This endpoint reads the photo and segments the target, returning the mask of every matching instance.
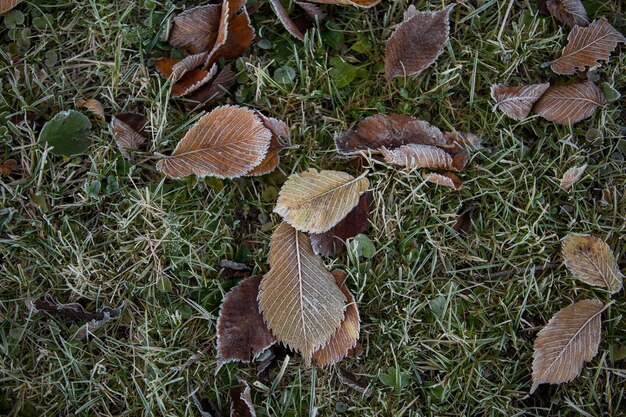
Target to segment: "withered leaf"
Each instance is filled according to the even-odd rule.
[[[359,122],[356,130],[347,132],[341,135],[336,136],[334,140],[338,153],[345,155],[353,155],[368,151],[377,151],[384,147],[390,149],[409,144],[435,145],[448,146],[449,142],[444,137],[440,129],[424,121],[408,116],[397,114],[384,115],[380,114],[365,118]]]
[[[370,8],[378,4],[382,0],[308,0],[309,2],[325,4],[330,4],[349,5],[356,6],[364,8]]]
[[[395,165],[402,166],[408,168],[427,168],[445,170],[457,170],[453,165],[452,157],[442,149],[434,146],[414,144],[409,144],[390,150],[382,147],[382,150],[385,162]]]
[[[157,164],[157,169],[172,178],[180,178],[193,174],[202,177],[209,175],[221,178],[235,178],[244,175],[260,164],[267,152],[271,139],[271,131],[264,126],[262,121],[255,111],[246,108],[235,106],[223,106],[215,109],[210,113],[204,116],[190,129],[179,143],[171,156],[161,159]]]
[[[357,376],[353,374],[353,373],[339,367],[337,376],[341,383],[359,392],[366,398],[371,395],[371,390],[369,389],[369,385],[360,380]]]
[[[453,131],[451,132],[445,132],[444,135],[445,142],[450,146],[450,144],[456,144],[464,150],[476,150],[482,148],[480,137],[476,134],[464,132]]]
[[[102,318],[97,319],[93,319],[80,328],[75,334],[74,338],[78,340],[83,340],[89,335],[93,335],[99,328],[111,321],[119,317],[125,304],[123,301],[120,306],[116,308],[105,307],[99,310],[97,314],[102,315]]]
[[[398,76],[415,75],[420,73],[434,63],[443,50],[445,44],[448,40],[450,30],[449,21],[449,16],[454,4],[442,10],[434,12],[412,10],[405,14],[405,19],[394,31],[387,43],[385,51],[385,75],[388,80]]]
[[[560,187],[565,190],[568,190],[570,187],[581,179],[584,172],[587,167],[587,163],[582,166],[580,167],[572,167],[567,170],[564,174],[560,183]]]
[[[270,3],[274,11],[284,27],[289,33],[295,37],[300,40],[304,40],[304,34],[300,30],[289,17],[287,12],[279,0],[270,0]]]
[[[558,20],[572,27],[579,26],[588,26],[589,21],[586,10],[581,0],[546,0],[546,6],[551,15],[555,17]]]
[[[251,391],[247,383],[243,380],[239,379],[240,387],[235,387],[230,390],[231,404],[231,410],[230,417],[256,417],[256,413],[253,404],[251,396]]]
[[[336,284],[334,277],[326,269],[320,257],[314,253],[308,236],[298,231],[286,223],[281,223],[272,236],[269,257],[270,269],[261,282],[258,299],[263,318],[274,335],[287,346],[302,353],[305,362],[309,365],[313,353],[320,347],[326,344],[339,327],[343,319],[346,297]]]
[[[247,174],[249,176],[257,176],[264,175],[273,171],[278,167],[280,160],[280,151],[286,147],[291,145],[291,140],[289,128],[286,123],[277,119],[265,116],[260,113],[258,113],[264,124],[272,133],[272,139],[267,154],[261,163]],[[281,143],[280,138],[284,138],[288,142],[285,144]]]
[[[428,173],[424,175],[424,181],[455,189],[457,191],[461,189],[462,185],[462,181],[454,173]]]
[[[531,395],[541,383],[557,383],[568,382],[580,374],[584,363],[593,359],[597,355],[601,333],[601,313],[605,304],[598,300],[582,300],[558,312],[539,333],[534,345],[533,364],[533,383],[530,391]]]
[[[222,4],[220,22],[218,34],[213,48],[210,52],[205,64],[205,68],[209,68],[221,58],[228,59],[233,59],[239,57],[252,43],[254,39],[255,33],[254,29],[251,25],[250,17],[245,6],[246,0],[224,0]]]
[[[313,359],[316,364],[320,366],[325,366],[332,365],[340,361],[347,356],[351,349],[357,345],[360,331],[360,318],[355,299],[345,284],[347,273],[341,270],[334,270],[332,274],[341,290],[347,299],[347,304],[343,321],[338,329],[326,345],[316,351],[313,355]]]
[[[259,292],[259,284],[264,276],[252,276],[244,279],[226,295],[221,307],[217,324],[217,365],[216,374],[225,363],[234,361],[251,362],[257,356],[277,341],[267,328],[260,313],[257,299]]]
[[[606,104],[606,99],[601,90],[591,81],[587,81],[579,83],[557,86],[552,86],[547,90],[536,104],[534,108],[535,112],[546,119],[553,122],[566,125],[576,123],[586,118],[591,116],[597,107]]]
[[[560,57],[551,63],[551,68],[555,73],[568,75],[573,74],[578,70],[582,71],[588,67],[592,69],[600,65],[598,61],[608,61],[610,57],[611,52],[617,47],[618,43],[626,43],[626,38],[610,24],[604,17],[595,21],[587,27],[583,27],[577,26],[572,29],[568,37],[568,43]]]
[[[121,154],[127,159],[131,158],[130,152],[139,148],[144,142],[148,136],[146,128],[147,124],[146,118],[141,114],[128,112],[115,115],[111,118],[110,127],[112,135],[115,137],[117,146]]]
[[[580,235],[570,234],[564,239],[562,252],[565,264],[574,276],[589,285],[602,287],[608,289],[612,294],[620,291],[623,285],[624,276],[619,269],[617,262],[609,246],[603,241],[595,237],[588,235]]]
[[[227,64],[208,85],[204,86],[187,96],[187,100],[184,107],[188,110],[193,110],[201,102],[206,109],[226,94],[231,87],[236,83],[236,74],[233,72],[230,64]]]
[[[209,399],[199,397],[195,390],[191,395],[191,397],[198,410],[200,417],[222,417],[222,416],[217,407],[213,402],[208,400]]]
[[[287,180],[281,188],[274,212],[280,215],[288,223],[298,230],[311,233],[324,233],[336,225],[358,204],[360,196],[369,188],[369,181],[363,176],[356,178],[344,172],[327,170],[319,171],[310,168],[308,171],[292,175]]]
[[[199,53],[199,54],[188,56],[182,60],[178,60],[170,58],[161,58],[155,61],[155,66],[158,72],[165,78],[170,79],[173,83],[171,88],[173,97],[182,97],[192,93],[204,86],[214,78],[217,71],[217,65],[212,66],[208,71],[196,67],[204,62],[207,55],[206,53]]]
[[[13,172],[17,170],[18,165],[16,160],[12,159],[7,159],[1,164],[0,165],[0,175],[5,176],[10,176]]]
[[[75,99],[75,105],[80,108],[85,108],[91,112],[97,120],[105,121],[105,115],[104,108],[101,102],[95,99],[90,99],[86,100],[82,99]]]
[[[1,15],[11,10],[17,6],[18,4],[22,2],[22,0],[0,0],[0,15]]]
[[[303,9],[311,18],[320,22],[325,19],[326,13],[321,10],[320,7],[315,4],[311,3],[307,1],[302,1],[294,0],[294,3]]]
[[[211,50],[216,40],[219,29],[221,14],[221,5],[213,4],[199,6],[186,10],[173,19],[169,38],[169,42],[173,47],[184,49],[194,54]]]
[[[222,279],[245,278],[250,277],[250,269],[247,265],[240,263],[228,260],[221,260],[218,266],[220,269],[219,275]]]
[[[515,120],[524,120],[530,113],[533,106],[540,98],[550,86],[549,82],[544,84],[537,84],[522,86],[517,86],[493,85],[491,88],[491,95],[496,104],[494,108],[498,108],[504,113]]]
[[[373,191],[368,191],[361,195],[359,202],[346,216],[343,220],[326,232],[319,234],[311,234],[310,236],[313,248],[316,253],[325,256],[333,256],[346,250],[346,240],[353,237],[362,232],[367,228],[368,222],[373,201]]]

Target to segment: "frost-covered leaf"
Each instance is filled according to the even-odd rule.
[[[601,240],[595,237],[588,235],[580,235],[570,234],[564,239],[562,252],[565,264],[574,276],[589,285],[602,287],[608,289],[612,294],[620,291],[623,285],[624,276],[619,269],[617,262],[609,246]]]
[[[546,0],[546,6],[551,15],[552,15],[558,20],[572,27],[579,26],[588,26],[589,21],[586,10],[581,0]]]
[[[91,144],[93,142],[87,137],[92,127],[88,117],[81,113],[73,110],[59,112],[49,121],[44,125],[39,135],[39,143],[46,143],[53,148],[51,152],[56,155],[65,156],[69,156],[84,153]]]
[[[258,113],[264,124],[272,133],[272,137],[269,149],[265,157],[260,164],[248,173],[247,176],[257,176],[264,175],[273,171],[277,168],[280,162],[280,151],[286,147],[291,145],[291,140],[289,128],[285,122],[270,117],[266,117],[260,113]],[[281,143],[280,138],[284,138],[287,142],[285,144]]]
[[[236,75],[232,70],[231,64],[227,64],[210,83],[200,88],[194,92],[186,96],[185,107],[188,110],[194,110],[201,103],[205,109],[210,106],[225,95],[226,95],[228,91],[236,82]]]
[[[405,19],[394,31],[387,43],[385,53],[385,75],[388,80],[398,76],[417,75],[434,63],[443,50],[445,44],[448,40],[450,30],[449,19],[450,12],[454,6],[452,5],[436,12],[422,11],[417,11],[413,8],[405,15]]]
[[[522,86],[517,86],[493,85],[491,89],[491,95],[496,104],[494,108],[498,108],[504,113],[515,120],[524,120],[530,113],[534,104],[538,101],[545,91],[551,86],[548,82],[544,84],[537,84]]]
[[[86,100],[82,99],[75,99],[75,105],[80,108],[85,108],[91,112],[97,120],[105,121],[105,115],[104,108],[101,102],[95,99],[90,99]]]
[[[285,8],[281,4],[280,0],[270,0],[270,3],[275,13],[279,19],[282,24],[288,32],[296,38],[300,40],[304,40],[304,34],[300,30],[294,23],[290,18]]]
[[[230,417],[256,417],[256,414],[252,400],[250,388],[244,380],[239,379],[240,386],[232,388],[230,391],[231,403],[231,408]]]
[[[223,106],[217,108],[210,113],[202,117],[187,133],[179,143],[171,156],[161,159],[157,164],[157,169],[172,178],[180,178],[193,174],[202,177],[210,175],[220,178],[235,178],[246,174],[261,163],[268,150],[272,135],[270,130],[265,127],[261,119],[255,111],[246,108],[235,106]]]
[[[327,343],[343,321],[346,298],[337,285],[333,276],[326,269],[320,256],[314,253],[308,236],[298,231],[286,223],[282,223],[272,235],[269,258],[270,269],[261,282],[258,299],[260,309],[264,319],[274,336],[289,347],[302,353],[305,360],[309,364],[314,351]]]
[[[211,50],[216,40],[219,28],[221,15],[221,5],[215,4],[200,6],[186,10],[173,19],[169,38],[169,42],[173,47],[184,49],[193,54],[204,52]]]
[[[360,196],[369,188],[369,181],[363,176],[356,178],[344,172],[326,170],[317,172],[314,168],[304,172],[290,176],[281,188],[274,212],[283,217],[285,221],[298,230],[311,233],[324,233],[336,225],[358,204]]]
[[[462,186],[462,181],[458,177],[458,176],[452,173],[428,173],[424,175],[424,181],[455,189],[456,190],[460,190]]]
[[[213,65],[208,71],[197,67],[204,63],[208,55],[204,52],[199,54],[191,55],[182,60],[178,60],[170,58],[161,58],[155,61],[155,66],[159,73],[165,78],[169,79],[173,82],[172,87],[172,96],[177,97],[183,97],[196,91],[207,84],[214,78],[217,71],[217,65]]]
[[[562,178],[560,183],[560,187],[565,190],[568,190],[570,187],[581,179],[584,172],[587,167],[587,163],[582,166],[578,167],[572,167],[567,170],[564,174]]]
[[[585,362],[592,360],[597,355],[601,332],[601,314],[604,304],[598,300],[582,300],[558,312],[539,333],[534,345],[533,364],[533,383],[530,391],[531,395],[541,383],[557,383],[568,382],[579,375]]]
[[[205,64],[205,69],[209,68],[221,58],[227,59],[233,59],[238,57],[252,44],[255,34],[255,30],[251,25],[251,21],[245,5],[246,0],[224,0],[222,4],[221,11],[220,23],[217,37],[213,48],[210,52]]]
[[[250,362],[266,349],[274,344],[276,340],[264,323],[259,308],[257,300],[259,292],[259,285],[263,277],[258,275],[244,279],[225,296],[221,307],[217,324],[217,373],[223,364],[233,361]]]
[[[1,15],[11,10],[15,7],[20,3],[23,1],[21,0],[0,0],[0,15]]]
[[[382,150],[385,162],[411,169],[416,168],[426,168],[444,170],[456,170],[453,165],[452,157],[442,149],[434,146],[414,144],[409,144],[390,150],[383,148]]]
[[[112,117],[110,124],[111,131],[116,140],[116,144],[120,152],[126,159],[130,159],[130,154],[133,150],[137,150],[145,141],[148,137],[146,128],[147,122],[146,118],[141,114],[131,112],[118,114]]]
[[[583,27],[577,26],[572,29],[568,37],[568,43],[560,57],[551,63],[551,68],[555,73],[568,75],[573,74],[577,71],[582,71],[588,68],[593,69],[600,65],[599,61],[608,61],[610,57],[611,52],[617,47],[618,43],[626,43],[626,38],[610,24],[604,17],[595,21],[587,27]]]
[[[600,89],[591,81],[586,81],[580,83],[550,87],[536,104],[533,109],[537,114],[550,121],[561,124],[573,124],[591,116],[597,107],[605,104],[606,100]]]

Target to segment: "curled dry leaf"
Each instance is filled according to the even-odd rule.
[[[243,380],[239,379],[240,386],[230,389],[231,407],[230,417],[256,417],[256,413],[252,402],[250,386]]]
[[[357,345],[360,331],[360,318],[357,306],[354,298],[350,291],[345,284],[347,273],[341,270],[334,270],[332,274],[341,290],[347,299],[347,303],[344,318],[339,328],[325,346],[316,351],[313,355],[313,359],[316,364],[320,366],[325,366],[332,365],[340,361],[348,355],[350,351]]]
[[[263,277],[258,275],[244,279],[226,295],[221,307],[217,324],[217,363],[216,374],[225,363],[235,361],[250,362],[261,353],[277,341],[267,328],[260,313],[257,299],[259,292],[259,285]]]
[[[319,234],[311,234],[310,236],[313,248],[316,253],[325,256],[333,256],[346,250],[346,240],[355,236],[364,231],[367,227],[373,200],[373,191],[368,191],[361,195],[359,202],[346,216],[343,220],[326,232]]]
[[[17,6],[18,4],[22,2],[22,0],[0,0],[0,15],[1,15],[11,10]]]
[[[586,82],[559,86],[552,86],[547,90],[536,104],[534,110],[537,114],[550,121],[561,124],[573,124],[591,116],[597,107],[606,104],[606,99],[601,90],[591,81],[584,81]]]
[[[455,189],[457,191],[461,189],[462,185],[462,181],[458,177],[458,176],[452,173],[428,173],[424,175],[424,181],[434,183],[443,186]]]
[[[330,4],[349,5],[356,6],[364,8],[370,8],[378,4],[382,0],[307,0],[313,3]]]
[[[301,41],[304,40],[304,34],[300,30],[289,17],[287,12],[279,0],[270,0],[270,3],[275,13],[287,31],[292,35]]]
[[[412,5],[405,15],[405,19],[394,31],[387,43],[385,51],[385,75],[388,80],[398,76],[415,75],[420,73],[433,64],[441,53],[448,39],[450,30],[449,19],[450,11],[455,6],[451,5],[442,10],[434,12],[418,11]]]
[[[155,61],[155,66],[160,74],[165,78],[172,80],[172,95],[175,97],[183,97],[196,91],[207,84],[214,78],[217,71],[217,65],[212,66],[209,71],[197,68],[201,64],[205,61],[207,53],[199,53],[199,54],[188,56],[182,60],[178,60],[170,58],[161,58]]]
[[[302,353],[306,363],[310,363],[313,353],[320,347],[325,345],[340,326],[344,316],[346,297],[336,284],[334,277],[326,269],[320,257],[313,252],[309,237],[305,234],[298,231],[286,223],[281,223],[272,236],[269,257],[270,269],[261,282],[258,299],[263,318],[274,335],[287,346]]]
[[[549,82],[544,84],[536,84],[524,86],[517,86],[493,85],[491,88],[491,95],[496,104],[494,108],[498,108],[504,113],[510,117],[517,120],[524,120],[530,113],[533,106],[540,98],[550,86]]]
[[[570,234],[564,239],[562,252],[565,264],[574,276],[589,285],[602,287],[608,289],[612,294],[620,291],[623,285],[624,276],[619,269],[617,262],[609,246],[601,240],[595,237],[588,235],[578,235]]]
[[[533,364],[533,383],[530,391],[531,395],[541,383],[557,383],[568,382],[580,374],[584,363],[593,359],[597,353],[601,334],[601,313],[605,304],[598,300],[582,300],[558,312],[539,333],[534,345]]]
[[[112,133],[116,140],[116,144],[121,154],[127,159],[131,158],[130,152],[139,148],[144,142],[148,136],[146,128],[147,124],[146,118],[141,114],[128,112],[116,115],[111,118],[110,127]]]
[[[106,119],[105,115],[104,108],[101,102],[95,99],[90,99],[86,100],[82,99],[75,99],[75,105],[80,108],[85,108],[91,112],[97,120],[104,121]]]
[[[291,145],[291,138],[289,128],[285,122],[270,117],[266,117],[260,113],[258,113],[264,124],[272,133],[272,139],[267,154],[261,163],[247,174],[249,176],[257,176],[264,175],[273,171],[278,167],[280,160],[280,151],[286,147]],[[287,143],[284,145],[280,142],[280,138],[286,139]]]
[[[185,107],[188,110],[192,110],[196,108],[199,103],[203,104],[204,108],[206,108],[210,106],[226,94],[231,87],[236,83],[236,74],[233,72],[230,63],[223,68],[210,84],[199,89],[187,96]]]
[[[255,33],[254,29],[251,25],[251,21],[245,5],[246,0],[224,0],[222,4],[219,29],[214,47],[209,54],[205,64],[205,69],[210,67],[221,58],[228,59],[233,59],[239,57],[252,43],[254,39]]]
[[[98,319],[93,319],[80,328],[75,334],[74,338],[78,340],[83,340],[89,335],[93,335],[99,328],[111,321],[119,317],[125,304],[123,301],[120,306],[116,308],[104,307],[98,311],[99,315],[102,315],[102,318]]]
[[[173,19],[169,39],[169,43],[176,48],[184,49],[194,54],[211,50],[216,40],[219,29],[221,16],[221,5],[213,4],[199,6],[186,10]]]
[[[555,73],[568,75],[573,74],[578,70],[583,71],[588,67],[592,69],[600,65],[599,61],[608,61],[610,57],[611,52],[617,47],[618,43],[626,43],[626,37],[614,28],[604,17],[595,21],[587,27],[581,27],[577,26],[572,29],[568,37],[568,43],[560,57],[551,63],[551,68]]]
[[[274,212],[282,216],[284,220],[298,230],[311,233],[324,233],[336,225],[358,204],[360,196],[369,188],[369,181],[363,176],[356,178],[344,172],[326,170],[318,172],[315,168],[310,170],[289,177],[281,189]]]
[[[452,157],[442,149],[434,146],[414,144],[409,144],[390,150],[382,147],[382,151],[385,162],[392,164],[401,166],[412,169],[415,168],[427,168],[445,170],[457,170],[453,165]]]
[[[223,106],[215,109],[210,113],[202,117],[187,133],[179,143],[171,156],[164,158],[157,163],[157,169],[172,178],[180,178],[193,174],[202,177],[209,175],[221,178],[236,178],[246,174],[261,163],[266,154],[270,144],[272,134],[270,130],[265,127],[261,119],[255,111],[246,108],[234,106]]]
[[[481,140],[479,136],[472,133],[454,131],[450,132],[445,132],[444,137],[446,144],[455,144],[459,147],[465,150],[477,150],[481,148]]]
[[[572,27],[579,26],[588,26],[589,21],[586,10],[581,0],[546,0],[546,6],[551,15],[555,17],[558,20]]]
[[[568,190],[570,187],[581,179],[584,172],[587,167],[587,163],[582,166],[580,167],[572,167],[567,170],[564,174],[560,183],[560,187],[565,190]]]

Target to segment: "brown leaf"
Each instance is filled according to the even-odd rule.
[[[169,39],[169,43],[176,48],[184,49],[194,54],[211,50],[216,40],[219,28],[221,15],[221,5],[209,4],[210,5],[199,6],[186,10],[173,19]]]
[[[524,120],[530,113],[533,106],[540,98],[550,86],[549,82],[544,84],[536,84],[516,87],[501,85],[493,85],[491,88],[491,95],[496,103],[494,108],[499,108],[503,113],[516,120]]]
[[[228,260],[222,260],[218,265],[220,269],[219,273],[219,277],[226,280],[230,279],[239,278],[246,278],[250,276],[250,269],[247,265],[240,263]]]
[[[212,80],[217,72],[217,66],[215,65],[208,71],[196,68],[205,61],[207,53],[201,53],[189,56],[182,60],[178,60],[170,58],[160,58],[155,61],[155,66],[158,72],[165,78],[169,79],[173,82],[172,87],[172,96],[177,97],[181,97],[190,94],[204,86]]]
[[[561,181],[560,186],[562,189],[567,190],[574,184],[580,180],[588,164],[584,164],[583,166],[579,167],[572,167],[567,170],[564,174]]]
[[[450,132],[445,132],[444,137],[446,144],[452,144],[456,143],[460,147],[467,151],[468,150],[476,150],[481,148],[481,142],[480,137],[472,133],[461,132],[455,131]]]
[[[313,353],[320,347],[325,345],[340,326],[343,319],[346,297],[335,283],[335,279],[326,269],[321,258],[313,252],[310,241],[307,235],[296,230],[286,223],[281,223],[272,236],[268,261],[271,268],[261,281],[258,299],[261,312],[266,323],[275,337],[289,347],[302,353],[305,362],[309,364]]]
[[[15,7],[20,3],[23,1],[21,0],[0,0],[0,15],[1,15],[11,10]]]
[[[147,120],[142,114],[134,113],[122,113],[111,117],[110,128],[113,135],[116,139],[116,144],[121,154],[127,159],[131,159],[130,152],[139,148],[144,142],[148,136],[146,128],[147,124]]]
[[[316,351],[313,355],[313,359],[316,364],[320,366],[327,366],[332,365],[340,361],[347,356],[351,349],[356,346],[360,331],[360,318],[355,299],[345,284],[347,273],[341,270],[333,270],[332,274],[341,290],[347,298],[345,314],[341,325],[325,346]]]
[[[387,43],[385,53],[385,75],[388,80],[398,76],[417,75],[434,63],[443,50],[445,44],[448,40],[450,30],[449,21],[449,15],[454,5],[451,5],[442,10],[434,12],[416,11],[412,5],[405,15],[405,19],[394,31]]]
[[[75,99],[75,105],[80,108],[85,108],[91,112],[97,120],[104,121],[106,119],[105,115],[104,108],[101,102],[95,99],[90,99],[86,100],[82,99]]]
[[[244,279],[225,296],[221,307],[217,324],[217,373],[224,364],[233,361],[250,362],[263,351],[273,345],[277,341],[267,328],[260,313],[257,299],[259,291],[259,284],[264,276],[254,276]]]
[[[311,234],[310,236],[313,248],[316,254],[326,256],[332,256],[346,251],[346,240],[353,237],[362,232],[367,228],[373,201],[373,192],[369,191],[360,196],[359,203],[346,216],[345,218],[327,232],[319,234]]]
[[[217,407],[213,402],[208,400],[209,399],[199,397],[195,391],[190,395],[199,412],[201,417],[222,417],[222,416]]]
[[[604,17],[595,21],[587,27],[581,27],[577,26],[572,29],[568,37],[568,43],[560,57],[551,63],[551,68],[555,73],[568,75],[573,74],[578,70],[583,71],[587,67],[594,69],[600,65],[599,61],[608,61],[610,57],[611,52],[617,47],[618,43],[626,43],[626,38],[612,26],[608,22]]]
[[[157,169],[172,178],[180,178],[193,174],[202,177],[209,175],[221,178],[236,178],[246,174],[261,163],[266,154],[270,144],[272,134],[270,130],[265,127],[260,117],[253,111],[246,108],[234,106],[223,106],[215,109],[210,113],[204,116],[187,133],[179,143],[171,156],[161,159],[157,164]]]
[[[462,185],[462,181],[455,174],[451,173],[429,173],[424,175],[424,181],[434,183],[443,186],[455,189],[457,191],[461,189]]]
[[[284,148],[291,145],[291,140],[289,128],[285,122],[272,118],[266,117],[260,113],[258,113],[264,124],[272,133],[272,138],[268,152],[266,156],[261,163],[247,174],[249,176],[257,176],[264,175],[273,171],[277,168],[280,162],[279,152]],[[287,139],[287,145],[282,144],[279,139],[280,137]]]
[[[255,34],[254,28],[251,26],[251,22],[245,4],[245,0],[223,0],[221,11],[220,26],[214,47],[210,52],[205,64],[205,69],[210,67],[221,58],[228,59],[233,59],[238,57],[252,44]]]
[[[315,4],[310,3],[306,1],[300,1],[294,0],[294,3],[301,7],[311,18],[318,21],[318,22],[322,22],[326,17],[326,13],[320,9],[320,7]]]
[[[383,155],[386,162],[391,164],[405,167],[410,169],[417,168],[427,168],[443,170],[457,170],[453,165],[452,157],[442,149],[434,146],[414,144],[409,144],[390,150],[382,148]]]
[[[538,114],[548,120],[557,123],[566,125],[576,123],[591,116],[597,107],[606,104],[606,99],[601,90],[591,81],[586,81],[580,83],[550,87],[536,104],[533,110]]]
[[[605,304],[598,300],[582,300],[558,312],[539,333],[534,345],[533,364],[533,383],[530,391],[531,395],[541,383],[557,383],[568,382],[579,375],[585,362],[591,361],[597,354],[601,333],[601,313]]]
[[[360,393],[367,399],[371,394],[371,390],[369,389],[369,385],[360,380],[357,376],[350,372],[339,367],[337,376],[341,383],[355,390]]]
[[[213,79],[211,83],[201,88],[187,96],[187,100],[184,107],[188,110],[194,110],[200,102],[206,108],[210,106],[226,94],[231,87],[236,83],[236,74],[233,72],[230,63],[221,70],[217,76]]]
[[[298,39],[302,41],[304,40],[304,35],[289,17],[287,12],[279,0],[270,0],[270,3],[275,13],[287,31],[292,35]]]
[[[369,8],[373,7],[378,4],[382,0],[307,0],[310,2],[314,3],[329,4],[350,5],[365,8]]]
[[[549,12],[558,20],[572,27],[579,26],[587,26],[589,22],[586,10],[581,0],[546,0],[546,6]]]
[[[240,387],[235,387],[230,390],[231,404],[231,410],[230,417],[256,417],[256,412],[255,412],[251,396],[251,392],[247,383],[243,380],[239,378]]]
[[[473,203],[468,206],[461,207],[459,213],[455,222],[452,229],[460,235],[466,235],[471,230],[473,213],[477,209],[478,205]]]
[[[609,246],[601,240],[595,237],[588,235],[578,235],[570,234],[564,239],[562,252],[565,264],[575,277],[590,285],[602,287],[608,289],[612,294],[620,291],[623,285],[624,276],[619,269],[617,262]]]
[[[11,173],[17,170],[18,165],[16,160],[12,159],[7,159],[1,164],[0,165],[0,175],[5,176],[7,177],[11,175]]]

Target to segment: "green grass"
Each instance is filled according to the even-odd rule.
[[[251,384],[258,416],[407,416],[624,415],[626,411],[626,361],[617,355],[626,345],[626,301],[622,290],[603,316],[601,351],[573,383],[541,387],[536,395],[526,398],[530,385],[533,339],[553,314],[576,300],[592,297],[608,300],[607,294],[573,280],[562,264],[559,241],[569,232],[590,233],[609,242],[624,270],[626,199],[624,99],[610,103],[573,128],[560,126],[536,117],[520,123],[492,111],[488,88],[495,82],[522,84],[586,79],[584,74],[561,78],[540,66],[557,55],[566,41],[568,29],[517,0],[507,21],[503,21],[509,1],[482,0],[459,2],[451,15],[452,39],[436,64],[419,76],[385,82],[382,61],[384,44],[409,2],[386,0],[371,10],[325,5],[330,17],[303,45],[289,37],[266,4],[252,17],[263,47],[256,45],[237,63],[240,83],[223,102],[249,106],[289,122],[297,149],[288,150],[278,171],[265,177],[238,180],[170,181],[155,172],[155,152],[168,154],[201,113],[190,113],[169,96],[168,86],[155,72],[150,59],[172,51],[159,37],[165,21],[185,7],[185,2],[149,0],[63,2],[42,0],[20,4],[26,20],[15,29],[0,28],[0,112],[7,112],[8,135],[0,139],[2,158],[18,160],[19,171],[0,180],[0,415],[21,416],[67,415],[170,416],[199,415],[189,395],[193,389],[228,413],[228,392],[240,376]],[[327,261],[329,267],[345,268],[362,314],[362,356],[339,364],[371,385],[371,396],[365,397],[340,382],[335,368],[312,370],[293,357],[282,376],[275,367],[268,379],[258,379],[254,366],[230,364],[215,377],[215,325],[221,299],[236,282],[220,280],[216,266],[222,258],[244,261],[257,273],[265,273],[269,239],[280,219],[272,211],[278,189],[288,175],[310,167],[343,170],[357,174],[368,168],[376,202],[368,235],[376,245],[376,256],[366,260],[352,251]],[[459,193],[425,184],[418,173],[394,170],[369,160],[362,164],[336,158],[333,136],[376,112],[409,114],[443,128],[480,133],[485,147],[475,153],[462,175],[465,185]],[[123,111],[143,111],[150,120],[153,137],[132,168],[125,165],[105,124],[92,119],[94,144],[87,155],[65,159],[52,155],[36,142],[42,123],[60,110],[72,109],[74,98],[99,98],[110,115]],[[24,301],[47,294],[93,309],[127,303],[121,318],[103,327],[88,341],[72,340],[77,327],[47,313],[28,314]],[[626,90],[626,54],[616,54],[594,74],[619,90]],[[620,2],[585,0],[591,17],[607,16],[619,31],[626,32],[625,10]],[[566,168],[586,162],[590,164],[582,180],[567,193],[557,187]],[[473,204],[472,230],[463,238],[451,231],[459,210]],[[350,84],[338,87],[337,57],[360,69]],[[392,367],[406,376],[404,387],[387,387],[378,377]],[[274,82],[274,70],[287,66],[296,71],[293,85]],[[439,8],[451,1],[417,1],[417,9]],[[208,353],[179,371],[193,354],[208,348]],[[98,194],[90,190],[96,180],[102,185]]]

